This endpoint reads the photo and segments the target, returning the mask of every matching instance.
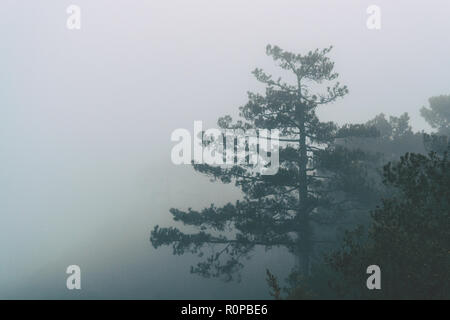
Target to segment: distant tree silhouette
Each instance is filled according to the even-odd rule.
[[[423,137],[423,133],[419,132],[413,132],[409,122],[410,118],[406,112],[399,117],[391,116],[387,117],[382,113],[365,123],[366,126],[376,128],[379,134],[375,137],[353,137],[347,138],[344,144],[347,148],[355,149],[360,149],[371,153],[380,155],[377,167],[380,168],[389,161],[398,160],[403,155],[408,152],[426,154],[427,151],[424,145]]]
[[[329,299],[348,297],[356,298],[389,297],[384,293],[377,293],[369,292],[365,286],[366,275],[363,265],[382,260],[382,254],[378,257],[368,252],[374,248],[368,245],[367,234],[364,230],[366,226],[372,226],[376,224],[376,219],[367,211],[352,217],[352,224],[359,227],[355,231],[349,232],[352,228],[347,226],[344,232],[344,244],[341,250],[333,255],[332,264],[329,259],[315,264],[311,275],[307,278],[298,277],[297,273],[292,273],[289,278],[290,287],[286,289],[288,299],[307,299],[311,297]],[[384,167],[385,163],[390,162],[390,166],[399,166],[398,162],[406,167],[408,161],[418,162],[418,159],[424,160],[431,151],[433,159],[443,158],[450,147],[448,137],[435,134],[427,134],[423,132],[413,132],[409,122],[409,115],[405,113],[399,117],[391,116],[387,117],[381,113],[364,124],[375,129],[380,133],[375,137],[364,137],[352,136],[344,139],[340,144],[351,150],[361,150],[369,154],[376,154],[380,156],[368,157],[365,161],[372,161],[373,165],[369,167],[368,174],[373,177],[377,184],[377,197],[394,200],[391,196],[400,194],[399,186],[386,180]],[[401,170],[402,180],[410,179],[417,175],[411,170]],[[367,261],[362,262],[362,255],[357,256],[357,248],[365,248]],[[409,293],[397,291],[397,298],[410,296]],[[389,274],[390,277],[395,277],[396,281],[405,280]],[[428,280],[425,274],[421,286]],[[384,248],[379,247],[379,253],[383,252]],[[405,248],[410,244],[404,243],[402,244]],[[389,246],[388,241],[382,245]],[[406,259],[400,255],[398,259]],[[313,293],[305,296],[305,292]],[[442,221],[446,220],[444,213]],[[446,268],[443,262],[442,269]],[[332,288],[328,285],[333,282]],[[380,213],[380,208],[375,211]],[[379,205],[378,200],[374,204]],[[429,263],[422,260],[424,264]],[[330,255],[329,251],[325,256]],[[376,208],[371,208],[372,212]],[[438,232],[443,232],[441,228]],[[415,294],[419,293],[416,289]]]
[[[279,246],[285,247],[298,258],[298,267],[305,276],[310,271],[310,262],[315,244],[330,241],[321,237],[325,234],[313,232],[323,225],[331,225],[342,215],[352,209],[352,203],[359,200],[351,194],[371,194],[371,185],[366,176],[364,165],[367,155],[359,150],[347,150],[334,142],[351,135],[376,135],[375,129],[360,125],[349,125],[339,128],[332,122],[320,122],[316,114],[317,107],[331,103],[347,94],[347,87],[335,82],[339,75],[333,71],[334,64],[327,55],[332,48],[311,51],[304,55],[287,52],[276,46],[267,45],[266,51],[281,68],[291,73],[295,80],[292,84],[274,78],[259,68],[253,71],[255,78],[266,86],[265,94],[249,93],[247,104],[240,108],[241,120],[234,122],[229,115],[218,119],[218,125],[225,129],[279,129],[281,133],[280,141],[280,167],[277,175],[265,176],[253,172],[245,163],[226,168],[204,164],[193,164],[195,170],[223,183],[234,183],[244,194],[243,200],[220,207],[213,206],[199,211],[189,209],[185,211],[174,209],[170,210],[174,220],[198,229],[196,233],[185,233],[174,227],[162,228],[156,225],[151,233],[151,242],[155,248],[164,245],[172,245],[174,254],[193,253],[204,256],[204,246],[213,247],[216,251],[196,266],[191,267],[191,271],[207,277],[223,277],[229,281],[242,266],[242,258],[247,257],[257,245],[268,249]],[[333,83],[320,93],[312,92],[325,82]]]
[[[421,110],[421,114],[431,127],[437,130],[437,134],[440,135],[450,136],[450,95],[442,95],[438,96],[429,98],[429,108],[423,107]]]

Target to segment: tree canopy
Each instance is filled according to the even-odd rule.
[[[339,287],[341,292],[352,297],[396,299],[448,299],[450,295],[450,163],[448,151],[441,156],[433,152],[427,156],[407,153],[397,162],[387,164],[384,168],[384,183],[397,191],[392,196],[383,200],[381,205],[372,213],[373,220],[365,237],[362,228],[348,233],[342,249],[329,256],[328,263],[343,276]],[[382,271],[382,290],[369,291],[365,286],[365,268],[373,264],[379,265]]]

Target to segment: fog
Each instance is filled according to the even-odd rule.
[[[217,118],[226,114],[237,115],[238,107],[246,103],[246,92],[263,90],[250,72],[257,67],[275,71],[273,61],[265,55],[266,44],[275,44],[290,51],[302,53],[333,45],[332,57],[341,80],[351,91],[345,99],[319,110],[321,119],[339,123],[364,122],[381,113],[397,116],[408,111],[414,130],[429,129],[418,112],[430,96],[448,93],[448,64],[443,65],[450,55],[448,43],[450,3],[446,1],[376,1],[382,12],[382,30],[368,30],[366,9],[373,1],[155,1],[122,0],[112,1],[31,1],[4,0],[0,11],[0,298],[269,298],[265,279],[265,268],[281,273],[291,268],[294,261],[285,251],[277,251],[267,254],[257,250],[246,266],[240,283],[226,283],[189,274],[189,266],[198,260],[190,256],[173,256],[170,248],[154,250],[148,238],[154,225],[172,225],[169,208],[197,209],[238,199],[241,195],[233,186],[214,183],[188,166],[174,166],[170,159],[172,130],[185,128],[192,132],[194,120],[202,120],[206,128],[215,127]],[[72,293],[65,288],[66,266],[78,264],[82,271],[82,291]],[[68,30],[66,9],[72,2],[81,8],[81,30]]]

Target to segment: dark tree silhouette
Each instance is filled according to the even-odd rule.
[[[219,119],[218,124],[222,129],[280,129],[280,167],[277,174],[268,177],[254,172],[245,163],[226,168],[204,164],[193,164],[195,170],[223,183],[234,183],[244,194],[243,200],[220,207],[212,206],[201,211],[170,209],[174,220],[198,229],[198,233],[185,233],[174,227],[162,228],[156,225],[151,233],[151,242],[155,248],[164,245],[172,245],[174,254],[193,253],[204,255],[203,246],[213,247],[218,250],[190,270],[205,276],[224,276],[228,281],[243,265],[241,261],[257,246],[263,246],[267,249],[279,246],[285,247],[298,258],[298,266],[303,274],[309,274],[311,257],[315,243],[325,243],[331,239],[320,239],[313,231],[320,225],[331,224],[343,213],[351,210],[354,199],[345,195],[370,189],[370,184],[364,174],[364,162],[366,155],[358,150],[349,151],[335,143],[336,139],[351,135],[375,135],[374,129],[359,125],[347,125],[340,129],[332,122],[320,122],[315,112],[319,106],[331,103],[348,93],[347,88],[336,81],[338,74],[333,71],[334,64],[327,55],[332,48],[311,51],[304,55],[287,52],[276,46],[267,45],[266,51],[281,68],[293,74],[295,79],[293,84],[274,78],[260,69],[256,69],[253,73],[257,80],[266,85],[265,94],[248,93],[248,104],[240,108],[241,120],[234,122],[229,115]],[[332,83],[319,93],[314,91],[326,83]]]
[[[348,148],[355,149],[360,149],[367,152],[380,154],[379,162],[377,166],[380,169],[386,162],[397,160],[403,155],[408,152],[427,154],[424,144],[422,132],[413,132],[409,122],[409,116],[406,112],[399,117],[391,116],[387,117],[381,113],[372,119],[366,122],[365,126],[377,128],[379,135],[376,137],[353,137],[347,138],[343,144]]]
[[[384,168],[385,183],[397,190],[390,197],[383,200],[382,205],[372,212],[373,221],[366,236],[361,228],[348,234],[342,249],[329,256],[328,263],[344,278],[335,284],[342,296],[347,295],[354,298],[411,299],[450,299],[450,164],[448,150],[441,155],[433,152],[427,156],[419,154],[406,154],[397,162],[387,164]],[[382,273],[382,290],[369,291],[366,287],[366,267],[373,264],[379,265]]]

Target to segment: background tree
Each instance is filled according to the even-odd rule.
[[[151,242],[155,248],[164,245],[172,245],[174,254],[193,253],[204,256],[204,246],[213,247],[215,252],[190,270],[205,276],[223,276],[228,280],[232,279],[234,273],[243,266],[240,259],[249,255],[255,246],[263,246],[267,249],[281,245],[298,257],[298,265],[306,276],[309,272],[314,245],[328,240],[319,239],[313,228],[319,225],[332,223],[336,217],[345,212],[349,202],[344,200],[344,194],[370,187],[369,183],[357,179],[352,181],[345,170],[353,169],[353,175],[364,171],[357,158],[364,155],[358,151],[347,152],[341,147],[334,145],[336,138],[352,134],[373,134],[373,130],[360,126],[350,125],[340,129],[331,122],[320,122],[316,114],[317,107],[328,104],[347,94],[348,90],[337,82],[338,74],[333,71],[335,65],[327,56],[331,48],[311,51],[304,55],[290,53],[270,44],[265,50],[280,67],[294,75],[295,83],[287,83],[280,78],[275,79],[259,68],[253,72],[257,80],[266,85],[265,94],[248,93],[248,104],[240,108],[241,119],[234,123],[230,115],[219,119],[218,124],[223,129],[279,129],[281,133],[280,141],[280,167],[277,175],[265,176],[253,172],[248,164],[240,164],[228,168],[194,163],[195,170],[223,183],[233,183],[243,191],[243,200],[220,207],[213,206],[199,211],[189,209],[185,211],[174,209],[170,210],[174,220],[195,228],[198,232],[185,233],[175,227],[161,228],[156,225],[151,233]],[[314,91],[326,82],[333,83],[320,93]],[[348,179],[348,183],[336,182],[340,178]],[[333,165],[333,161],[340,161],[344,166]],[[336,190],[343,186],[347,189]]]
[[[367,234],[364,229],[374,224],[373,216],[369,212],[376,208],[369,208],[375,204],[378,205],[381,197],[388,199],[394,194],[398,194],[398,188],[391,183],[382,183],[384,178],[383,165],[388,162],[397,163],[405,153],[416,153],[415,158],[420,154],[425,155],[430,151],[435,152],[434,156],[443,157],[445,153],[450,147],[449,139],[445,136],[431,135],[421,132],[413,132],[409,122],[409,117],[406,113],[398,117],[391,116],[387,117],[383,114],[378,115],[364,125],[377,129],[378,133],[377,137],[359,137],[355,135],[346,138],[338,143],[351,150],[362,150],[368,155],[372,153],[372,157],[367,156],[365,160],[369,176],[374,177],[377,193],[374,202],[365,202],[365,209],[359,212],[357,216],[350,217],[351,222],[343,231],[344,250],[339,251],[339,256],[345,252],[355,254],[358,248],[364,247],[367,242]],[[296,279],[297,274],[293,273],[289,279],[293,278],[289,287],[285,289],[288,299],[308,299],[303,292],[313,292],[315,297],[319,297],[323,299],[333,299],[346,297],[372,297],[373,293],[368,295],[365,286],[366,277],[362,265],[371,261],[363,261],[355,256],[352,264],[355,269],[343,271],[342,266],[337,267],[336,260],[330,265],[329,260],[319,261],[315,264],[309,277]],[[403,169],[402,174],[408,175],[409,171]],[[357,228],[352,232],[347,231]],[[424,265],[428,262],[423,260]]]
[[[349,149],[360,149],[364,151],[379,155],[377,166],[380,169],[386,162],[399,160],[401,156],[408,152],[426,154],[426,150],[424,146],[423,137],[423,133],[419,132],[413,132],[410,123],[410,119],[407,113],[402,114],[400,117],[390,116],[388,118],[382,113],[365,123],[366,126],[376,128],[379,134],[375,137],[349,137],[342,141],[343,145]]]
[[[421,110],[421,114],[430,125],[432,128],[437,130],[437,134],[441,135],[450,136],[450,95],[442,95],[438,96],[429,98],[429,108],[423,107]]]
[[[450,299],[450,162],[447,151],[441,157],[436,153],[430,153],[428,157],[420,154],[406,154],[396,163],[389,163],[384,168],[384,182],[398,191],[393,196],[383,200],[382,205],[372,213],[373,221],[366,236],[361,228],[348,234],[343,248],[330,256],[328,262],[342,277],[339,285],[340,293],[353,298],[416,299]],[[373,264],[379,265],[382,273],[382,290],[369,291],[365,286],[365,268]]]

